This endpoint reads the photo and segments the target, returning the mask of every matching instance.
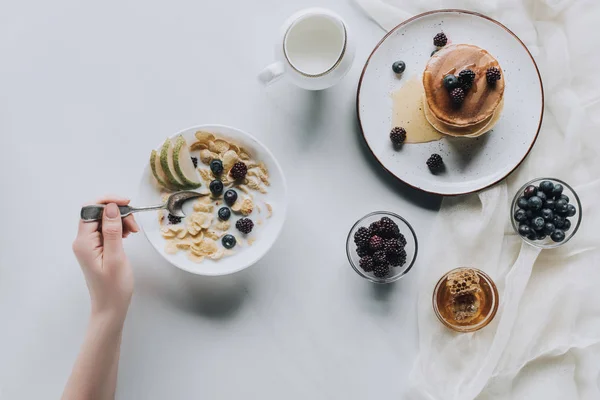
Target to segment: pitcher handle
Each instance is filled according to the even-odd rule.
[[[284,72],[284,66],[282,62],[276,62],[269,65],[265,68],[259,73],[258,78],[262,83],[266,85],[270,84],[274,82],[282,76]]]

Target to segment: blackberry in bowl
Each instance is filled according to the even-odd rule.
[[[544,249],[555,248],[567,242],[574,236],[578,229],[582,218],[582,208],[579,198],[574,190],[567,183],[555,178],[539,178],[531,181],[522,186],[514,197],[511,208],[511,220],[513,228],[526,242],[536,247]]]
[[[353,269],[362,277],[374,283],[391,283],[403,277],[413,266],[417,257],[418,247],[417,238],[413,228],[405,219],[398,215],[390,212],[379,211],[368,214],[356,222],[352,227],[347,238],[346,249],[349,262]]]

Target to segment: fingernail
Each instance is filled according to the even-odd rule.
[[[118,217],[120,213],[120,212],[116,204],[112,203],[109,203],[105,208],[105,214],[108,219],[114,219]]]

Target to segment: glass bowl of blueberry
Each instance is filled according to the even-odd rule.
[[[555,248],[569,241],[576,233],[581,222],[582,216],[580,200],[576,193],[569,185],[562,181],[554,178],[538,178],[527,183],[520,188],[513,200],[511,210],[511,219],[514,230],[528,243],[536,247],[544,249]]]
[[[390,212],[379,211],[368,214],[356,222],[351,229],[347,238],[346,249],[349,262],[355,271],[364,278],[375,283],[390,283],[396,281],[410,271],[417,257],[418,247],[417,237],[413,228],[405,219],[398,215]]]

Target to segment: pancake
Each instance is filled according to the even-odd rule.
[[[471,127],[469,135],[477,132],[490,122],[498,106],[503,98],[505,83],[503,78],[499,80],[493,85],[489,85],[486,80],[486,72],[488,68],[494,66],[500,69],[498,61],[487,51],[476,46],[467,44],[457,44],[446,46],[434,54],[427,63],[423,76],[423,84],[427,106],[432,120],[438,121],[452,128],[459,129],[454,133],[458,133],[461,128]],[[452,104],[448,91],[443,85],[443,77],[449,74],[458,75],[460,71],[467,68],[472,70],[476,75],[473,85],[466,93],[464,102],[458,107]],[[502,78],[504,75],[501,70]]]

